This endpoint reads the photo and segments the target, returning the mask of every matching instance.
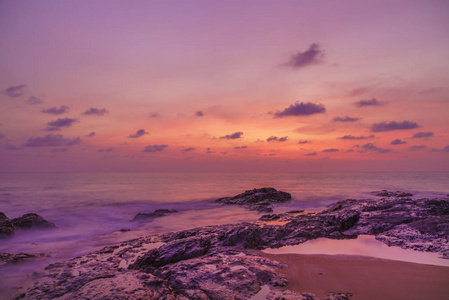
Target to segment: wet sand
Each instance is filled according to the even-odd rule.
[[[339,255],[292,254],[268,254],[258,251],[259,255],[288,264],[288,268],[279,271],[287,276],[289,283],[288,288],[298,292],[310,292],[321,298],[327,297],[329,292],[340,293],[352,293],[352,300],[373,300],[384,299],[405,300],[418,299],[449,300],[449,267],[428,265],[381,259],[363,256]]]

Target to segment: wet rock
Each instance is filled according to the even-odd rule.
[[[55,224],[46,220],[41,216],[37,214],[33,213],[28,213],[19,218],[12,219],[12,223],[15,228],[26,229],[41,229],[56,228]]]
[[[377,195],[375,196],[384,197],[396,197],[400,198],[405,197],[412,197],[413,195],[413,194],[405,192],[398,191],[394,192],[389,191],[385,190],[383,190],[379,192],[373,192]]]
[[[158,209],[153,212],[149,213],[139,213],[131,220],[134,221],[142,221],[156,218],[165,216],[165,215],[174,213],[178,213],[178,211],[174,209]]]
[[[261,188],[259,189],[248,190],[241,194],[237,195],[233,197],[227,197],[216,199],[215,202],[224,204],[233,205],[238,205],[245,206],[252,210],[255,210],[261,212],[273,212],[273,204],[286,202],[291,200],[291,194],[282,191],[278,191],[273,188]]]
[[[2,212],[0,212],[0,239],[10,237],[14,235],[14,227],[10,219]]]
[[[271,221],[278,220],[282,217],[280,215],[274,214],[266,214],[268,215],[264,215],[259,218],[259,220],[266,221]]]

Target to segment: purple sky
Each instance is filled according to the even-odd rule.
[[[0,4],[0,171],[247,171],[348,171],[449,170],[449,68],[449,1],[443,1],[190,1],[88,1],[2,0]]]

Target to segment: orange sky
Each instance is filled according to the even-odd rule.
[[[325,171],[420,171],[449,169],[449,87],[447,83],[449,54],[448,23],[449,4],[445,1],[232,1],[215,2],[205,1],[129,1],[68,1],[7,1],[0,2],[0,91],[0,171],[128,171],[231,172],[274,171],[278,172]]]

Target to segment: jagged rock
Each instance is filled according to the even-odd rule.
[[[280,215],[276,214],[266,214],[268,215],[264,215],[259,218],[259,220],[266,221],[271,221],[278,220],[282,217]]]
[[[13,234],[14,236],[14,227],[12,223],[8,217],[2,212],[0,212],[0,239],[2,238],[11,237]]]
[[[173,213],[177,213],[178,211],[174,209],[158,209],[151,213],[139,213],[131,220],[134,221],[141,221],[145,220],[152,219],[165,216],[165,215]]]
[[[383,190],[379,192],[375,192],[376,194],[376,196],[383,197],[396,197],[400,198],[405,197],[412,197],[413,195],[414,194],[399,191],[393,192],[385,190]]]
[[[261,188],[259,189],[248,190],[241,194],[237,195],[233,197],[228,197],[220,198],[215,200],[216,203],[228,204],[237,205],[247,206],[249,209],[254,210],[261,212],[273,212],[273,207],[272,209],[273,204],[286,202],[291,200],[291,194],[282,191],[278,191],[273,188]]]
[[[12,224],[13,224],[15,228],[25,229],[29,229],[33,228],[39,229],[56,228],[55,224],[46,220],[41,216],[37,214],[33,213],[28,213],[19,218],[16,218],[12,220]]]

